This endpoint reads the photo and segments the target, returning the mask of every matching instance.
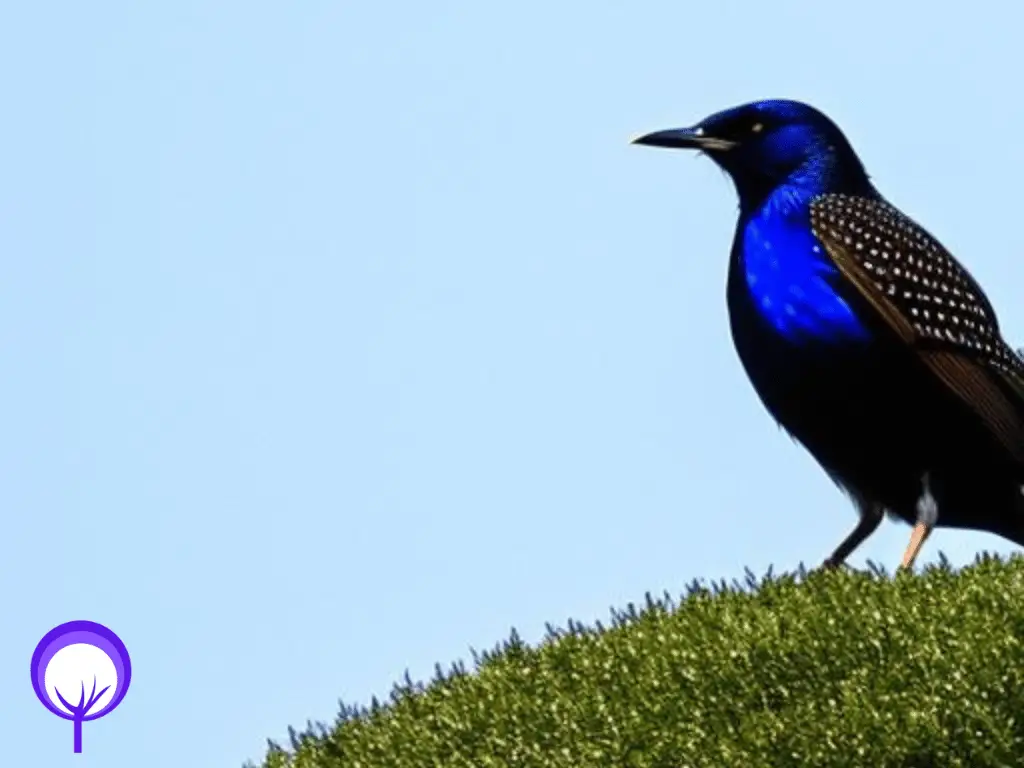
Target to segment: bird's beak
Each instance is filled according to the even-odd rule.
[[[653,132],[634,139],[631,143],[650,146],[680,149],[694,149],[706,151],[723,151],[728,150],[736,146],[736,142],[707,135],[703,128],[699,127],[671,129]]]

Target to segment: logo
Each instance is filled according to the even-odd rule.
[[[131,677],[131,662],[125,646],[115,633],[102,625],[91,621],[71,621],[51,629],[38,644],[32,656],[30,670],[34,691],[44,706],[55,715],[73,722],[75,753],[82,753],[82,726],[84,722],[94,720],[110,713],[123,699],[128,689]]]

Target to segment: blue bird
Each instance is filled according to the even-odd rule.
[[[932,235],[885,200],[873,184],[849,141],[831,119],[806,103],[766,99],[710,115],[693,127],[658,131],[633,140],[635,144],[700,150],[729,174],[739,196],[739,215],[729,262],[726,295],[733,341],[741,363],[764,407],[792,437],[804,446],[856,506],[860,521],[823,565],[838,568],[876,529],[886,513],[915,527],[901,565],[909,569],[935,526],[988,531],[1024,546],[1024,361],[1003,341],[995,311],[975,279]]]

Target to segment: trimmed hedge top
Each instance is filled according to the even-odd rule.
[[[271,743],[263,768],[514,768],[715,768],[771,766],[1024,766],[1024,557],[1003,561],[987,555],[956,572],[945,561],[920,575],[846,572],[803,572],[758,580],[749,571],[746,584],[693,585],[679,602],[667,596],[614,615],[611,626],[552,628],[537,648],[526,646],[516,634],[493,651],[473,655],[473,671],[459,664],[424,686],[407,681],[393,690],[390,703],[343,709],[334,727],[310,726],[304,734],[291,731],[290,751]]]

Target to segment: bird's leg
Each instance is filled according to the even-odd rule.
[[[827,569],[835,569],[842,565],[855,549],[867,539],[878,527],[884,516],[884,507],[876,503],[858,499],[857,504],[860,518],[856,527],[824,562],[822,568]]]
[[[903,558],[902,566],[905,570],[911,568],[925,542],[930,535],[937,521],[938,515],[938,505],[931,491],[928,473],[925,473],[922,480],[923,492],[917,503],[917,520],[911,535],[911,538]]]

